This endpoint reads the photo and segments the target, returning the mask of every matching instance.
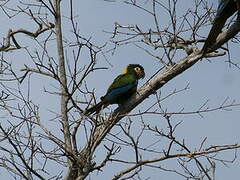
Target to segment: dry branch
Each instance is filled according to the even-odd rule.
[[[0,51],[4,51],[6,52],[11,50],[20,49],[21,47],[16,40],[14,36],[19,33],[22,33],[34,38],[38,37],[38,36],[46,31],[54,28],[54,24],[50,23],[47,26],[46,24],[47,28],[46,26],[44,29],[42,24],[39,24],[39,28],[34,32],[29,31],[24,29],[21,29],[13,31],[10,29],[8,32],[7,36],[6,36],[3,44],[0,48]],[[14,45],[11,44],[11,38],[12,40]]]

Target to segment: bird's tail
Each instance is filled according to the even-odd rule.
[[[99,111],[107,106],[105,102],[103,101],[100,102],[90,108],[86,109],[84,113],[84,115],[89,115],[94,113],[94,112],[98,113]]]

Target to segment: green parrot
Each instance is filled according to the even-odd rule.
[[[105,95],[101,97],[101,101],[92,107],[88,109],[87,108],[83,114],[88,115],[92,114],[96,112],[97,113],[102,109],[106,107],[111,104],[117,104],[121,105],[127,99],[136,92],[137,87],[138,83],[138,79],[146,77],[145,76],[144,68],[141,65],[137,64],[130,64],[124,69],[123,73],[116,77],[108,89],[106,95]]]

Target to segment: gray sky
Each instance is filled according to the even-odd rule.
[[[208,107],[216,107],[229,97],[229,103],[233,100],[240,102],[239,92],[240,86],[239,76],[240,70],[234,67],[229,67],[227,60],[227,56],[224,57],[211,59],[211,63],[205,60],[199,62],[191,68],[179,76],[174,79],[161,89],[163,96],[169,93],[175,88],[179,89],[183,88],[189,83],[190,89],[166,100],[161,104],[171,112],[176,112],[183,108],[186,111],[193,111],[198,109],[205,101],[209,100]],[[220,111],[204,114],[203,118],[197,115],[177,116],[172,119],[184,121],[177,132],[179,138],[184,138],[188,145],[192,144],[192,150],[198,149],[201,141],[207,136],[206,145],[229,144],[234,144],[239,142],[239,115],[240,111],[239,108],[233,108],[234,111]],[[122,24],[137,24],[143,28],[147,28],[151,27],[153,22],[151,18],[135,8],[126,6],[121,3],[105,3],[100,0],[94,0],[90,1],[86,0],[79,4],[79,22],[82,29],[81,33],[87,36],[91,36],[98,42],[103,42],[109,38],[108,34],[103,34],[102,30],[112,31],[114,22]],[[113,56],[109,56],[109,60],[113,66],[107,71],[98,74],[105,80],[96,83],[96,77],[93,77],[92,87],[95,88],[99,97],[104,94],[106,89],[111,82],[114,76],[121,72],[125,65],[131,63],[139,63],[143,65],[146,71],[146,78],[140,82],[140,85],[153,75],[160,66],[156,61],[141,50],[131,45],[120,47]],[[217,163],[216,179],[220,180],[231,179],[236,179],[239,175],[239,159],[233,164],[229,165],[228,169],[221,164]],[[182,179],[170,173],[161,172],[149,169],[143,173],[146,173],[146,177],[151,175],[152,179],[159,179],[160,175],[162,180],[166,179],[177,180]],[[186,9],[191,8],[191,1],[185,0],[180,2],[177,10],[179,14],[184,13]],[[239,63],[238,53],[239,47],[235,44],[231,51],[231,56],[235,63]],[[135,110],[144,109],[151,103],[151,97],[143,102],[140,107],[136,107]],[[175,166],[174,161],[170,161],[162,164],[167,166],[165,167],[171,168]],[[156,117],[145,117],[154,123],[161,127],[161,122],[156,124]],[[160,21],[164,26],[170,20],[160,16]],[[228,152],[222,154],[231,159],[233,158],[233,153]],[[108,64],[103,60],[98,63],[106,65]],[[111,177],[111,173],[107,172],[106,177]],[[213,7],[217,7],[216,2]],[[148,141],[147,137],[143,141]],[[215,1],[209,1],[210,4]]]
[[[170,112],[176,112],[184,108],[184,111],[196,111],[205,101],[209,100],[208,107],[218,107],[227,97],[229,103],[234,100],[240,102],[239,92],[240,86],[239,76],[240,70],[234,67],[229,67],[227,60],[227,56],[217,58],[213,58],[210,62],[204,59],[185,72],[172,80],[165,86],[161,90],[162,96],[169,94],[175,89],[183,89],[188,83],[190,88],[186,91],[171,97],[162,102],[162,106],[166,108]],[[91,37],[93,41],[100,45],[109,40],[111,35],[102,31],[113,31],[115,22],[122,24],[137,24],[145,30],[152,26],[153,20],[147,15],[133,7],[128,6],[119,1],[115,3],[108,3],[101,0],[83,0],[75,2],[75,8],[80,29],[80,34],[86,38]],[[202,117],[198,115],[176,115],[173,119],[177,121],[182,120],[183,122],[176,133],[179,139],[183,138],[187,144],[191,145],[192,150],[198,149],[202,140],[207,137],[206,145],[217,145],[234,144],[239,142],[239,133],[240,121],[239,123],[240,108],[233,108],[233,111],[219,111],[207,113]],[[126,65],[130,63],[140,63],[145,69],[146,75],[145,79],[139,82],[140,86],[146,82],[161,66],[157,61],[145,53],[140,49],[132,45],[126,45],[118,48],[114,55],[107,54],[107,58],[113,66],[112,67],[105,61],[103,57],[99,57],[98,62],[98,67],[108,67],[108,70],[98,71],[89,78],[89,86],[96,89],[96,94],[98,99],[105,94],[107,88],[115,76],[119,74]],[[35,76],[37,81],[32,83],[34,86],[32,90],[33,100],[40,105],[42,114],[47,122],[54,115],[49,115],[48,110],[52,110],[52,107],[58,107],[59,102],[56,97],[47,95],[43,91],[43,87],[49,87],[53,82],[46,81],[46,77],[39,80],[39,76]],[[219,163],[217,165],[216,176],[216,180],[235,179],[239,178],[239,159],[232,164],[229,164],[228,168]],[[2,40],[9,28],[16,29],[22,27],[30,28],[28,22],[24,19],[11,19],[6,20],[6,17],[0,16],[2,24],[0,34]],[[154,169],[147,168],[144,172],[145,177],[151,176],[151,179],[172,180],[178,180],[182,178],[172,173],[161,172]],[[23,67],[24,63],[29,63],[28,58],[20,51],[16,51],[5,56],[17,67]],[[231,48],[231,58],[235,63],[239,63],[239,46],[235,44],[230,44]],[[177,9],[179,14],[184,13],[186,9],[190,8],[192,1],[188,0],[182,0]],[[150,123],[155,124],[161,129],[163,117],[156,117],[146,116]],[[144,101],[141,105],[135,108],[134,112],[145,109],[151,104],[154,97],[150,97]],[[107,179],[113,176],[112,171],[95,173],[91,176],[99,175],[95,179]],[[169,169],[175,168],[175,162],[170,160],[160,164]],[[69,34],[72,28],[67,24],[63,24],[64,36],[70,38]],[[67,1],[62,1],[63,5],[63,14],[69,16],[67,11],[68,5]],[[220,154],[232,159],[235,152],[231,151]],[[159,17],[163,27],[169,22],[169,18]],[[147,143],[152,137],[146,137],[142,140]],[[97,160],[101,156],[102,150],[99,150]],[[114,166],[114,171],[122,166]],[[60,127],[53,126],[57,131]],[[63,18],[63,23],[69,21]],[[17,37],[24,40],[25,36],[21,37]],[[83,59],[88,57],[83,54]],[[213,7],[217,7],[216,2]],[[136,123],[140,120],[136,118]],[[107,46],[111,47],[110,42]],[[215,2],[212,0],[209,3]]]

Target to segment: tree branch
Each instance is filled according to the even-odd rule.
[[[38,24],[39,26],[39,27],[35,32],[31,32],[27,30],[23,29],[19,29],[19,30],[12,31],[12,29],[9,30],[7,36],[4,41],[3,45],[0,47],[0,51],[4,51],[6,52],[11,50],[20,49],[21,47],[17,42],[14,36],[15,35],[19,33],[22,33],[28,35],[28,36],[36,38],[37,37],[41,34],[46,31],[54,28],[54,24],[50,23],[46,26],[48,27],[43,28],[42,24]],[[13,42],[13,44],[16,46],[11,45],[11,38]]]
[[[219,48],[225,43],[229,41],[231,39],[236,35],[239,33],[240,29],[240,17],[236,22],[231,25],[230,28],[229,28],[225,31],[221,33],[220,33],[217,39],[215,44],[213,44],[212,48],[211,46],[211,51],[217,50]]]
[[[161,161],[165,161],[163,160],[179,157],[189,157],[189,158],[197,156],[209,154],[214,153],[231,149],[236,149],[240,148],[240,145],[236,144],[234,145],[228,145],[220,147],[217,147],[213,149],[210,149],[197,152],[186,153],[172,154],[172,155],[170,154],[166,156],[161,157],[148,160],[143,161],[139,161],[136,165],[135,163],[137,162],[132,162],[134,165],[120,172],[115,176],[111,179],[114,180],[116,180],[123,176],[124,175],[144,165]]]
[[[67,89],[67,80],[65,66],[64,52],[62,36],[61,19],[61,15],[60,0],[54,0],[55,16],[55,23],[56,37],[58,54],[59,62],[59,74],[61,90],[61,121],[63,129],[64,136],[65,142],[65,147],[66,151],[71,153],[74,155],[73,147],[72,146],[70,129],[68,115],[68,101],[69,99],[67,95],[68,94]],[[78,169],[73,168],[74,164],[73,163],[69,158],[68,161],[69,173],[66,178],[69,179],[75,179],[76,173],[74,172]]]
[[[127,103],[125,103],[120,107],[115,110],[111,116],[112,117],[107,120],[107,122],[97,128],[97,129],[92,137],[91,142],[93,143],[92,147],[92,151],[94,151],[104,138],[107,134],[117,122],[127,115],[127,113],[131,111],[133,109],[139,104],[163,86],[169,81],[186,70],[192,66],[202,58],[202,55],[197,52],[195,52],[181,60],[172,66],[169,66],[164,72],[160,72],[155,76],[148,81],[145,85],[138,89],[137,93],[130,98]]]

